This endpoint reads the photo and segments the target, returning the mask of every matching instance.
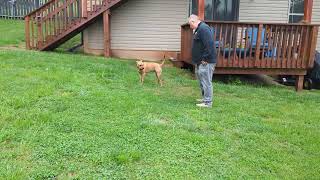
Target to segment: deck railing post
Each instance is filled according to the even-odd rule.
[[[180,58],[184,60],[184,58],[185,48],[184,50],[185,44],[184,45],[185,41],[184,28],[185,27],[181,26],[181,51]]]
[[[105,57],[109,57],[111,56],[111,52],[110,35],[110,10],[108,10],[103,13],[103,20],[104,36],[104,55]]]
[[[304,0],[304,20],[305,22],[309,22],[310,23],[312,18],[313,2],[313,0]]]
[[[88,14],[87,9],[87,0],[82,0],[82,17],[85,18],[87,17],[87,12]]]
[[[30,48],[30,18],[28,15],[25,19],[25,34],[26,48],[27,49],[29,50]]]
[[[303,88],[304,76],[302,75],[296,75],[295,88],[297,92],[301,91]]]
[[[182,25],[181,28],[181,47],[180,60],[187,62],[191,64],[192,55],[191,54],[191,49],[193,33],[192,29],[188,26],[190,25]]]
[[[307,68],[312,68],[314,65],[315,56],[317,43],[318,30],[318,26],[313,26],[311,30],[311,32],[309,40],[310,44],[309,45],[308,52],[307,56],[308,54]]]
[[[36,15],[37,19],[37,49],[41,49],[40,48],[42,45],[42,24],[41,19],[42,21],[42,17],[41,13],[42,13],[41,11],[37,17]]]
[[[260,56],[261,39],[261,38],[263,30],[263,24],[259,24],[257,36],[256,46],[255,59],[255,67],[258,67],[260,64],[259,60]]]

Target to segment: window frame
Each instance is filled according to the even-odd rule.
[[[290,22],[290,17],[293,16],[300,16],[304,17],[304,13],[296,13],[292,12],[291,11],[291,7],[292,3],[291,0],[288,0],[288,23],[299,23],[297,22]],[[304,12],[304,8],[303,7],[303,12]],[[304,2],[305,0],[302,1]]]
[[[233,4],[234,3],[236,4],[232,6],[237,6],[237,9],[236,7],[234,14],[236,16],[232,18],[235,19],[231,21],[234,21],[238,22],[239,20],[240,12],[239,14],[240,10],[240,0],[232,0]],[[196,0],[189,0],[189,17],[193,12],[193,1],[199,2]],[[214,10],[212,10],[212,17],[215,18]],[[198,8],[198,4],[196,2],[196,8]],[[198,10],[197,13],[193,13],[197,15],[198,15]],[[214,0],[210,0],[212,1],[213,4],[214,2]],[[211,6],[214,7],[214,5]],[[204,19],[207,20],[209,19]]]

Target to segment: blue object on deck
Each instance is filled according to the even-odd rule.
[[[265,55],[263,56],[268,57],[276,57],[277,55],[277,48],[272,48],[274,49],[271,49],[263,54]]]
[[[244,58],[245,56],[247,57],[249,56],[249,52],[248,50],[250,49],[241,48],[237,48],[236,47],[235,52],[239,58]],[[230,53],[230,57],[232,57],[234,52],[234,48],[223,48],[225,49],[221,49],[221,53],[225,52],[224,57],[227,58],[229,57],[229,53]]]
[[[268,40],[269,39],[265,38],[266,33],[266,29],[264,28],[263,27],[261,34],[261,40],[260,47],[265,49],[264,57],[276,57],[277,55],[277,48],[273,47],[272,49],[268,50],[269,47]],[[248,28],[247,31],[249,39],[249,43],[250,42],[253,49],[255,49],[257,44],[258,30],[258,28]],[[252,40],[251,38],[252,36]],[[245,35],[244,36],[245,38]]]
[[[258,28],[249,28],[246,30],[252,47],[255,48],[257,43],[258,32]],[[266,30],[267,29],[263,28],[261,34],[262,32],[261,37],[261,42],[260,46],[262,46],[266,48],[268,48],[268,43],[266,38],[264,43],[263,41],[265,37],[265,34]],[[245,33],[244,38],[246,35]],[[251,38],[252,36],[252,40]]]

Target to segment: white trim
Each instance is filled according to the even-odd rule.
[[[291,21],[290,20],[290,10],[291,4],[291,0],[288,0],[288,10],[287,14],[288,14],[287,18],[287,22]]]
[[[304,16],[304,13],[292,13],[290,12],[291,6],[291,0],[288,0],[288,20],[286,21],[290,22],[290,16]]]
[[[300,16],[304,16],[304,14],[302,13],[290,13],[287,15],[293,15]]]

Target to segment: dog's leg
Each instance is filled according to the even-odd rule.
[[[142,73],[141,78],[141,84],[145,83],[144,82],[144,80],[146,73]]]
[[[142,77],[140,73],[139,74],[139,80],[140,84],[142,81]]]
[[[157,71],[159,72],[156,72],[156,76],[158,80],[158,82],[160,85],[160,86],[164,85],[162,84],[161,75],[161,71]]]

